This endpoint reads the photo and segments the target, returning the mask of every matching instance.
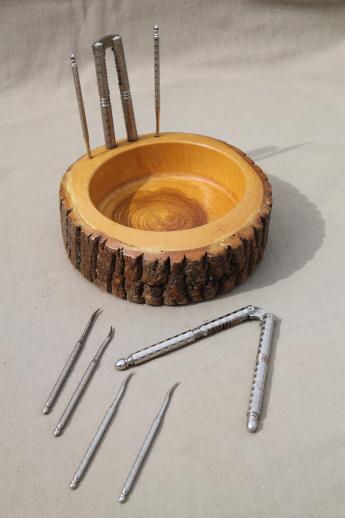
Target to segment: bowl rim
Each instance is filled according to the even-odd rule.
[[[220,246],[225,245],[231,237],[255,221],[263,208],[271,203],[270,192],[270,186],[264,173],[247,157],[241,151],[227,143],[208,136],[186,133],[165,132],[158,138],[153,134],[143,135],[135,143],[124,140],[120,141],[117,147],[109,150],[102,146],[94,150],[92,160],[85,155],[69,167],[62,180],[63,196],[69,198],[69,204],[78,213],[80,220],[86,224],[92,232],[104,235],[106,239],[122,244],[128,248],[140,250],[141,252],[156,253],[184,252],[189,249],[193,250],[206,248],[213,244]],[[142,230],[123,225],[108,218],[97,208],[91,198],[89,189],[91,179],[105,163],[121,153],[130,152],[131,148],[152,145],[167,143],[189,143],[208,148],[221,153],[237,164],[245,175],[245,186],[244,193],[238,204],[232,210],[221,217],[203,225],[189,229],[169,231],[158,231]]]

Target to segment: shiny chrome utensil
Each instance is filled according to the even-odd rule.
[[[205,323],[191,330],[184,332],[138,351],[116,361],[115,365],[117,369],[124,370],[135,365],[139,365],[145,362],[185,346],[246,321],[251,320],[258,320],[261,325],[261,332],[252,388],[249,405],[247,425],[248,431],[253,432],[256,430],[261,409],[268,361],[274,325],[274,315],[265,310],[252,305],[245,307],[226,315]]]
[[[121,35],[120,34],[116,34],[113,39],[113,48],[116,68],[118,77],[118,81],[122,105],[127,136],[127,141],[137,141],[138,139],[134,112],[132,99],[124,51]]]
[[[113,328],[110,326],[110,330],[107,336],[99,348],[85,372],[82,378],[72,396],[57,425],[54,432],[54,436],[59,436],[69,420],[81,396],[84,392],[93,375],[99,361],[105,349],[113,336]]]
[[[74,82],[79,112],[82,130],[84,140],[87,152],[88,158],[92,158],[89,141],[89,137],[88,128],[86,117],[84,104],[81,87],[78,68],[77,61],[75,55],[71,54],[70,58],[71,62],[71,66]]]
[[[191,330],[189,330],[133,353],[126,358],[119,359],[115,365],[117,369],[124,370],[132,366],[141,364],[152,359],[192,343],[240,323],[247,320],[255,314],[256,307],[251,305],[240,309],[226,315],[205,323]]]
[[[129,494],[137,476],[141,468],[145,458],[147,454],[161,425],[168,407],[173,392],[179,383],[175,383],[169,390],[166,396],[162,406],[147,435],[135,461],[131,469],[118,499],[119,503],[124,503],[126,500]]]
[[[257,314],[260,320],[261,327],[258,351],[256,357],[256,361],[248,410],[247,415],[247,427],[249,432],[255,432],[257,428],[261,410],[264,393],[264,389],[270,351],[274,327],[274,316],[270,313],[260,310]]]
[[[155,109],[156,127],[155,136],[158,137],[160,136],[160,45],[159,26],[155,24],[154,29],[154,78],[155,100]]]
[[[120,389],[105,415],[97,431],[84,456],[74,476],[70,485],[70,489],[76,489],[86,470],[98,447],[115,414],[118,407],[123,397],[127,384],[133,373],[130,373],[122,383]]]
[[[49,396],[43,409],[43,414],[48,414],[53,406],[76,361],[83,348],[94,321],[101,311],[101,309],[97,309],[91,316],[80,338],[77,342],[70,355],[57,380]]]
[[[112,47],[112,39],[116,34],[111,34],[93,43],[92,47],[94,56],[99,96],[105,144],[106,148],[110,149],[116,147],[116,142],[111,104],[109,88],[105,55],[106,49]]]

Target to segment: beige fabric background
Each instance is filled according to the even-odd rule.
[[[344,457],[345,446],[344,349],[344,248],[345,6],[343,1],[300,0],[90,1],[0,1],[1,106],[1,332],[1,516],[8,518],[107,517],[293,517],[336,518],[345,516]],[[57,197],[60,178],[68,165],[84,152],[68,57],[72,50],[78,55],[93,148],[103,142],[93,61],[89,45],[98,37],[117,30],[123,34],[139,132],[153,131],[152,24],[161,25],[162,83],[162,130],[198,132],[226,140],[248,152],[268,174],[273,186],[274,206],[267,252],[257,272],[231,295],[202,304],[180,308],[152,308],[117,300],[88,283],[68,262],[60,235]],[[261,429],[253,436],[246,432],[246,412],[259,330],[255,323],[241,326],[137,368],[117,416],[80,488],[74,492],[67,489],[78,463],[124,376],[113,368],[115,358],[250,303],[270,309],[281,319],[275,334]],[[121,507],[116,500],[136,453],[171,383],[180,381],[160,434],[128,503]],[[112,323],[117,332],[66,433],[60,438],[52,437],[54,426],[88,362]],[[103,309],[82,355],[52,414],[44,418],[40,411],[55,379],[92,311],[99,306]],[[113,64],[108,60],[117,137],[125,135]]]

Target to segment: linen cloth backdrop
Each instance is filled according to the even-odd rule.
[[[6,518],[105,517],[288,517],[340,518],[345,516],[344,451],[345,442],[344,363],[344,254],[345,6],[343,1],[299,0],[82,1],[2,0],[0,4],[1,113],[0,128],[1,160],[1,396],[1,515]],[[103,144],[103,138],[91,43],[109,32],[120,32],[123,37],[139,134],[154,131],[152,27],[156,22],[161,26],[162,131],[183,131],[205,134],[228,141],[246,151],[268,175],[273,187],[274,205],[267,251],[257,271],[231,294],[196,306],[158,308],[131,304],[102,292],[82,278],[67,260],[60,233],[58,205],[59,180],[69,164],[85,153],[69,63],[69,53],[77,53],[92,147]],[[278,316],[260,430],[253,436],[246,431],[246,414],[259,331],[255,323],[240,326],[137,368],[117,415],[91,467],[77,492],[68,488],[76,467],[125,375],[114,370],[114,359],[250,303],[267,308]],[[123,507],[116,502],[128,471],[170,384],[179,381],[163,426],[132,495]],[[61,438],[53,438],[53,429],[74,388],[111,324],[117,331],[73,419]],[[78,363],[52,413],[45,418],[40,411],[57,376],[90,315],[98,307],[103,308]],[[112,57],[107,60],[117,138],[125,133]]]

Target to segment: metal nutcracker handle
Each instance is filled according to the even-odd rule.
[[[130,367],[141,364],[145,362],[212,335],[246,321],[251,320],[258,320],[261,325],[261,330],[254,374],[247,416],[247,427],[249,432],[254,432],[257,428],[259,418],[261,410],[269,355],[273,332],[274,322],[274,318],[273,314],[261,308],[250,305],[205,323],[193,329],[184,332],[155,344],[149,346],[116,361],[115,365],[117,369],[124,370]]]
[[[116,33],[112,41],[112,46],[114,54],[115,64],[117,72],[119,88],[127,135],[127,139],[129,142],[138,140],[138,137],[134,112],[132,99],[124,51],[121,35]]]
[[[98,40],[92,44],[92,48],[94,56],[98,89],[100,102],[102,121],[105,143],[106,148],[110,149],[116,147],[116,142],[113,119],[109,88],[105,55],[106,48],[112,48],[112,40],[115,34],[110,34]]]
[[[274,315],[258,307],[257,310],[251,318],[259,320],[261,329],[260,332],[259,344],[257,353],[253,379],[247,415],[247,427],[249,432],[256,432],[261,411],[266,377],[274,327]]]

